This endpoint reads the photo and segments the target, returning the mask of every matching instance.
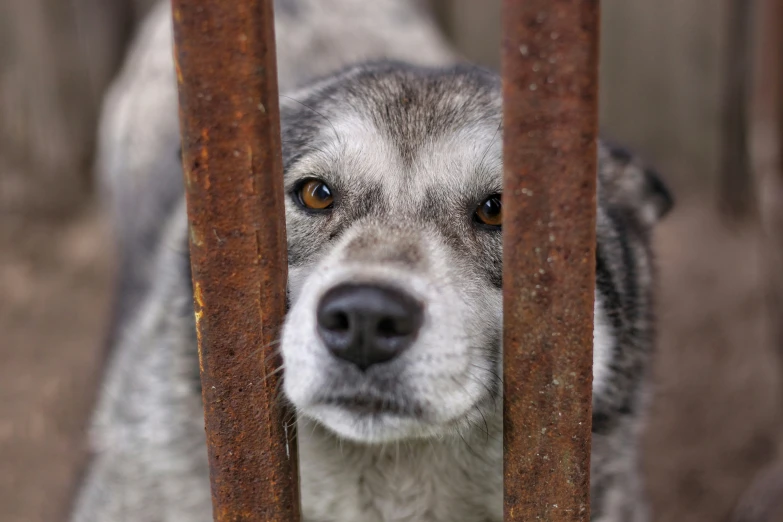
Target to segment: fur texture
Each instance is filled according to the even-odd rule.
[[[132,315],[147,291],[154,267],[154,252],[160,240],[161,217],[171,212],[182,193],[180,180],[170,174],[179,171],[179,124],[177,108],[177,88],[171,49],[173,45],[171,9],[170,2],[165,0],[157,4],[142,25],[121,71],[108,93],[103,107],[98,137],[96,174],[116,230],[121,264],[116,318]],[[276,0],[275,5],[275,26],[278,62],[278,79],[281,92],[297,87],[312,79],[361,60],[392,58],[423,65],[442,65],[455,62],[457,56],[448,46],[420,0]]]
[[[476,223],[473,212],[487,197],[502,191],[500,79],[494,73],[470,66],[427,67],[384,61],[357,65],[317,80],[281,99],[289,262],[289,308],[280,345],[285,366],[284,396],[297,409],[303,511],[306,521],[502,521],[502,440],[501,331],[502,245],[500,231]],[[181,195],[155,218],[166,223],[138,312],[120,319],[126,326],[107,375],[93,430],[95,457],[74,513],[73,521],[210,521],[211,511],[187,250],[187,231]],[[642,385],[653,342],[653,264],[649,241],[652,226],[670,208],[670,197],[657,176],[621,150],[601,144],[599,153],[598,236],[594,352],[593,519],[604,522],[643,521],[645,516],[635,454]],[[363,371],[329,354],[316,332],[316,307],[328,289],[347,281],[398,288],[424,305],[424,323],[413,345],[397,358]],[[333,208],[317,214],[302,208],[297,193],[302,181],[315,178],[328,184],[334,196]],[[178,187],[178,171],[155,180]],[[144,190],[138,197],[161,197]]]

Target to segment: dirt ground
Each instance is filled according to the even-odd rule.
[[[657,239],[662,276],[660,312],[662,334],[656,366],[657,394],[649,424],[646,461],[651,494],[656,506],[656,521],[726,521],[726,515],[757,469],[773,456],[780,420],[779,362],[764,345],[763,288],[757,238],[750,227],[729,228],[721,225],[711,206],[701,201],[682,201],[659,231]],[[0,223],[0,332],[0,495],[0,520],[7,522],[54,522],[62,520],[84,455],[82,432],[93,397],[108,316],[112,266],[107,228],[96,211],[88,210],[76,219],[35,223],[3,219]]]
[[[772,459],[780,438],[781,404],[780,378],[781,360],[770,348],[765,310],[765,290],[759,237],[751,226],[725,227],[711,206],[702,201],[683,201],[659,229],[657,239],[661,281],[659,303],[660,335],[655,371],[656,391],[648,423],[646,465],[656,521],[699,522],[724,520],[758,469]]]
[[[93,209],[74,219],[36,222],[5,217],[0,221],[0,348],[0,520],[8,522],[52,522],[62,519],[83,454],[81,433],[91,404],[109,307],[111,261],[107,228]]]

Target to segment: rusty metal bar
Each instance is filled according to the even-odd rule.
[[[505,521],[533,521],[590,520],[589,487],[591,425],[592,341],[595,267],[596,159],[597,131],[599,0],[503,0],[504,183],[504,475]]]
[[[759,224],[763,240],[761,249],[766,283],[768,327],[771,347],[778,355],[779,370],[783,372],[783,274],[780,269],[783,264],[783,3],[778,0],[761,0],[754,3],[753,45],[752,92],[750,103],[750,123],[752,178],[758,209]],[[776,457],[761,468],[740,497],[730,520],[734,522],[771,522],[783,519],[783,437],[779,437]]]
[[[754,87],[751,102],[750,132],[752,140],[753,181],[762,231],[764,235],[763,253],[766,273],[769,279],[768,290],[770,312],[771,338],[783,362],[783,275],[780,267],[783,262],[783,3],[778,0],[762,0],[755,5],[758,10],[757,23],[755,29],[753,77],[751,83]]]
[[[724,217],[737,220],[745,218],[753,211],[754,203],[753,184],[751,172],[748,127],[748,107],[750,99],[753,19],[756,2],[745,0],[728,0],[727,7],[729,13],[725,21],[725,37],[727,41],[722,77],[721,138],[721,156],[718,189],[718,207]]]
[[[296,444],[278,395],[280,361],[275,348],[285,311],[287,267],[279,113],[272,0],[173,0],[176,60],[194,291],[194,300],[215,521],[297,521],[299,516]]]

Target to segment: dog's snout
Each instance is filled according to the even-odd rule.
[[[405,350],[413,342],[423,321],[423,308],[413,297],[399,290],[367,284],[345,284],[336,287],[327,292],[320,301],[317,311],[317,321],[319,334],[326,346],[334,356],[354,364],[362,370],[366,370],[369,366],[389,361]]]

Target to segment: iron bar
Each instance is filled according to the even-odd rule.
[[[503,0],[504,187],[504,475],[505,521],[531,521],[590,520],[589,491],[591,424],[592,347],[595,264],[595,245],[599,0]]]
[[[748,106],[750,99],[752,48],[752,36],[755,2],[744,0],[731,0],[726,3],[730,14],[726,18],[725,37],[727,41],[722,78],[721,139],[721,155],[718,194],[718,207],[724,217],[737,220],[748,217],[754,210],[755,203],[753,182],[751,172],[748,129]]]
[[[751,183],[755,190],[762,245],[761,251],[767,284],[767,314],[771,347],[778,356],[779,369],[783,370],[783,275],[780,268],[783,263],[783,4],[778,0],[762,0],[753,4],[757,14],[754,18],[753,58],[752,77],[749,83],[753,86],[750,103],[750,125],[752,176]],[[739,499],[731,519],[735,522],[771,522],[783,518],[783,438],[780,437],[776,457],[759,470]]]
[[[281,362],[275,349],[285,312],[287,263],[277,81],[272,0],[173,0],[176,66],[179,88],[183,159],[189,221],[194,300],[215,521],[297,521],[299,516],[296,446],[291,422],[278,399]]]

